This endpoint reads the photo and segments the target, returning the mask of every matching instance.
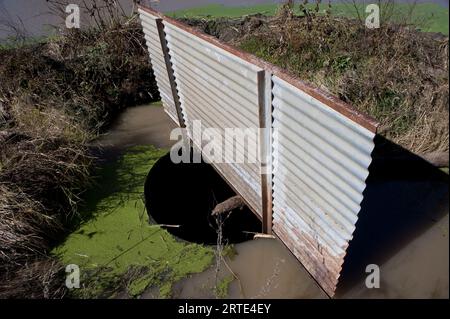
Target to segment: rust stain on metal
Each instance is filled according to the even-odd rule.
[[[310,236],[300,236],[295,240],[284,227],[278,225],[273,227],[275,233],[283,243],[302,264],[307,270],[319,285],[326,292],[328,296],[333,297],[335,292],[336,286],[338,281],[336,274],[341,269],[333,269],[328,265],[324,264],[322,260],[322,255],[316,252],[302,243],[311,241]]]

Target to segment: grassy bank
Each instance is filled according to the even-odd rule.
[[[0,234],[0,297],[61,297],[65,293],[61,286],[65,281],[56,278],[61,275],[61,265],[49,256],[49,251],[57,240],[66,233],[78,211],[80,197],[91,182],[93,159],[89,150],[89,143],[127,106],[148,102],[159,98],[149,62],[141,27],[134,18],[121,23],[114,23],[87,30],[76,30],[43,42],[0,48]]]

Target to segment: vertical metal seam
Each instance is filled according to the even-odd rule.
[[[155,19],[157,27],[160,40],[161,46],[163,52],[166,68],[173,97],[173,99],[180,127],[185,128],[186,127],[184,119],[182,113],[181,109],[181,105],[178,93],[174,72],[170,58],[169,49],[167,45],[166,35],[164,31],[164,27],[163,20],[159,18]]]
[[[272,147],[271,139],[272,97],[272,88],[271,73],[267,71],[263,70],[257,73],[258,91],[258,105],[260,134],[260,164],[262,212],[263,219],[262,232],[268,234],[272,234],[272,169],[271,165]]]
[[[272,90],[273,90],[273,83],[272,79],[273,75],[271,71],[265,70],[265,79],[266,83],[265,92],[265,101],[267,109],[266,120],[266,128],[268,136],[267,139],[268,143],[267,162],[267,167],[268,171],[266,172],[268,189],[267,189],[269,201],[268,203],[270,212],[269,216],[270,226],[270,234],[274,233],[273,232],[273,182],[274,176],[273,155],[274,151],[273,146],[274,141],[273,138],[273,98],[274,98]]]

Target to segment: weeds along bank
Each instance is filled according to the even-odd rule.
[[[89,154],[88,143],[105,129],[114,117],[125,107],[159,99],[152,73],[141,28],[137,21],[131,20],[114,26],[74,31],[42,43],[0,49],[0,297],[61,297],[65,291],[59,287],[64,281],[54,279],[61,275],[61,265],[48,257],[49,250],[70,226],[71,218],[75,216],[80,195],[92,179],[90,175],[94,159]]]
[[[449,100],[448,71],[448,36],[437,33],[427,33],[418,31],[414,25],[408,23],[407,15],[401,22],[383,22],[378,30],[365,28],[364,20],[353,19],[317,13],[313,10],[303,7],[301,15],[294,15],[292,5],[282,7],[275,16],[251,15],[243,18],[181,19],[191,25],[228,43],[254,54],[267,61],[284,68],[297,77],[339,97],[359,110],[376,118],[381,124],[379,133],[388,139],[417,154],[423,155],[448,153],[449,147],[448,104]]]

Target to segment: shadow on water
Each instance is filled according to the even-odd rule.
[[[150,217],[158,224],[179,225],[178,229],[170,226],[166,229],[176,236],[185,240],[198,243],[213,244],[217,243],[217,227],[215,218],[211,216],[211,212],[215,205],[236,194],[214,169],[207,163],[186,163],[174,164],[170,158],[170,153],[160,159],[153,167],[149,173],[145,185],[145,195],[147,211]],[[259,232],[261,228],[261,221],[245,206],[242,210],[236,210],[232,212],[223,224],[223,238],[229,243],[237,243],[252,239],[252,234],[246,232]]]
[[[347,251],[336,296],[345,294],[359,282],[363,282],[367,274],[364,270],[368,264],[382,265],[412,241],[438,222],[448,213],[448,175],[417,156],[379,136],[375,138],[375,149],[373,153],[373,161],[369,169],[370,172],[354,236]],[[387,159],[384,154],[395,155]],[[426,249],[440,249],[437,247],[430,247]]]

